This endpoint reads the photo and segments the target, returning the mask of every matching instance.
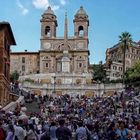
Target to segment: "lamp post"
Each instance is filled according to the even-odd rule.
[[[104,87],[103,92],[104,96],[106,92],[104,91],[106,90],[105,87],[106,82],[105,84],[106,79],[104,77],[103,81]]]
[[[100,91],[101,93],[101,82],[99,81],[97,82],[98,84],[99,96],[100,98],[101,94]]]
[[[56,81],[56,76],[52,77],[54,78],[54,89],[53,93],[55,94],[55,86],[56,82],[55,79]]]

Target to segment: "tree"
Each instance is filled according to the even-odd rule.
[[[126,71],[125,80],[127,84],[133,85],[136,86],[134,85],[139,85],[140,81],[140,60],[136,62],[133,67]]]
[[[119,39],[121,50],[122,48],[123,58],[122,62],[123,64],[123,83],[124,85],[125,71],[125,58],[126,50],[129,49],[130,45],[131,46],[132,41],[131,34],[128,33],[130,32],[123,32],[119,37],[120,41]]]
[[[11,75],[10,78],[12,82],[13,82],[17,81],[19,77],[19,73],[15,70]]]
[[[106,80],[106,73],[104,65],[103,66],[102,61],[100,61],[99,64],[97,64],[93,65],[93,79],[96,81],[105,82]]]

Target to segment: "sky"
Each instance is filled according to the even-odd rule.
[[[68,21],[68,35],[73,37],[74,31],[73,20],[76,13],[80,6],[83,6],[89,17],[89,41],[90,59],[90,63],[94,64],[100,61],[105,62],[105,52],[107,48],[109,48],[118,43],[119,39],[118,36],[123,32],[127,31],[131,34],[134,41],[140,41],[140,0],[0,0],[0,21],[8,21],[11,25],[13,32],[17,45],[12,47],[12,52],[16,51],[17,52],[26,50],[34,52],[40,50],[40,35],[41,37],[40,30],[41,29],[40,22],[41,16],[48,6],[51,6],[55,13],[57,17],[58,24],[57,31],[57,36],[64,36],[64,19],[65,11],[67,11]]]

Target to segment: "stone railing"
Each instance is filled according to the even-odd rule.
[[[53,90],[55,86],[56,91],[58,89],[72,89],[70,88],[75,89],[79,89],[88,90],[86,89],[91,90],[116,90],[123,89],[123,85],[121,83],[115,84],[37,84],[31,83],[25,82],[27,83],[23,83],[22,87],[24,88],[43,89],[48,89]]]
[[[18,100],[19,96],[17,94],[11,93],[10,92],[9,99],[10,101],[14,101]]]
[[[24,102],[24,96],[20,96],[16,101],[11,102],[6,106],[2,109],[6,112],[6,113],[10,111],[14,111],[17,106],[17,104],[20,104],[18,103],[23,104]],[[15,96],[14,93],[13,95]]]

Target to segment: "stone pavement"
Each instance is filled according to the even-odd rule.
[[[28,113],[39,112],[39,108],[37,102],[33,101],[32,103],[25,103],[25,107],[27,108],[27,116],[28,114]]]

